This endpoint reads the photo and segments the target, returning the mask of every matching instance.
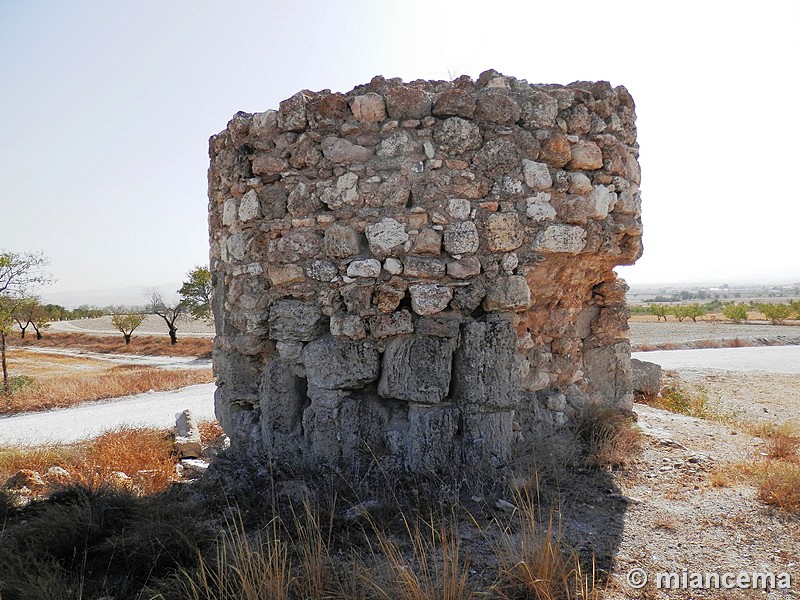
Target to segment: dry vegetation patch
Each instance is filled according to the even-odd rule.
[[[0,414],[11,414],[28,411],[68,407],[87,401],[118,397],[150,391],[165,391],[195,384],[213,382],[211,369],[173,370],[134,365],[111,365],[106,361],[27,352],[18,349],[10,356],[9,369],[12,379],[11,393],[0,395]]]
[[[99,335],[76,333],[49,332],[40,341],[31,335],[21,338],[16,334],[10,338],[10,345],[17,347],[60,348],[78,349],[102,353],[150,355],[157,356],[186,356],[206,358],[210,358],[213,342],[211,338],[179,337],[177,344],[171,345],[168,336],[133,336],[129,345],[125,344],[121,334],[117,336]]]

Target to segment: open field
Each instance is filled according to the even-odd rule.
[[[101,334],[54,332],[47,331],[41,340],[37,340],[35,336],[29,334],[24,338],[20,338],[17,332],[12,335],[9,341],[12,347],[51,348],[77,349],[100,353],[203,357],[210,358],[213,340],[211,338],[185,337],[179,337],[177,344],[172,345],[166,335],[161,337],[138,335],[134,333],[130,344],[126,345],[121,335],[112,336]]]
[[[714,320],[702,320],[695,323],[688,320],[681,322],[673,320],[657,322],[655,316],[636,315],[629,320],[631,345],[634,351],[689,348],[764,345],[789,345],[800,344],[800,323],[789,321],[782,325],[772,325],[765,322],[736,324]]]
[[[110,316],[99,317],[66,321],[53,321],[49,327],[52,332],[78,333],[85,333],[97,335],[122,335],[113,327]],[[214,337],[214,325],[201,320],[191,319],[182,319],[177,322],[178,340],[184,337]],[[149,314],[134,333],[134,337],[141,335],[168,337],[168,329],[163,319],[155,315]]]

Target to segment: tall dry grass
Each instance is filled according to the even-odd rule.
[[[67,471],[70,475],[51,478],[45,477],[47,489],[35,491],[44,493],[55,490],[66,484],[80,484],[95,490],[103,486],[122,487],[142,495],[152,494],[163,491],[175,478],[174,435],[166,430],[121,428],[103,434],[90,440],[73,445],[57,445],[29,447],[21,446],[0,448],[0,481],[5,481],[20,470],[27,469],[45,475],[51,467],[59,467]],[[120,477],[120,472],[128,477]]]
[[[212,382],[214,380],[210,369],[195,369],[171,370],[133,365],[122,365],[109,368],[103,371],[92,371],[39,376],[34,379],[27,379],[24,385],[17,386],[11,394],[0,394],[0,414],[14,414],[20,412],[69,407],[83,402],[118,397],[150,391],[160,391],[171,390],[190,385]]]

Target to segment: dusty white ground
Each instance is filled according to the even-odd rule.
[[[666,369],[678,370],[684,373],[695,373],[709,370],[743,372],[764,372],[786,374],[800,374],[800,346],[772,346],[768,347],[753,347],[675,350],[643,352],[632,353],[634,358],[659,364]]]
[[[174,427],[176,414],[188,408],[198,420],[214,420],[213,399],[215,383],[190,386],[168,392],[151,392],[109,400],[87,403],[70,408],[23,414],[0,419],[0,446],[21,445],[36,445],[52,443],[70,443],[95,436],[105,431],[123,426],[169,428]]]
[[[77,349],[67,349],[29,346],[24,348],[26,353],[59,355],[86,358],[116,363],[170,369],[203,369],[212,367],[211,359],[177,356],[150,356],[130,354],[121,354],[99,353]]]
[[[112,325],[110,316],[66,321],[55,321],[51,323],[49,330],[54,332],[85,333],[96,335],[121,335]],[[214,325],[206,322],[193,319],[186,319],[178,321],[177,333],[180,340],[181,335],[193,337],[214,337]],[[134,335],[168,335],[168,329],[163,319],[155,315],[147,315],[143,323],[135,330]]]

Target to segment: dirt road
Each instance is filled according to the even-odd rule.
[[[0,446],[21,445],[36,445],[52,443],[64,444],[95,436],[107,430],[123,426],[167,428],[175,425],[175,414],[189,408],[198,420],[214,420],[213,398],[215,383],[190,386],[176,390],[164,392],[152,392],[102,401],[86,403],[72,408],[22,414],[0,419]]]
[[[786,374],[800,374],[800,346],[777,346],[775,347],[757,347],[655,351],[632,353],[634,358],[659,364],[664,368],[695,373],[709,369],[739,372],[764,372]]]

